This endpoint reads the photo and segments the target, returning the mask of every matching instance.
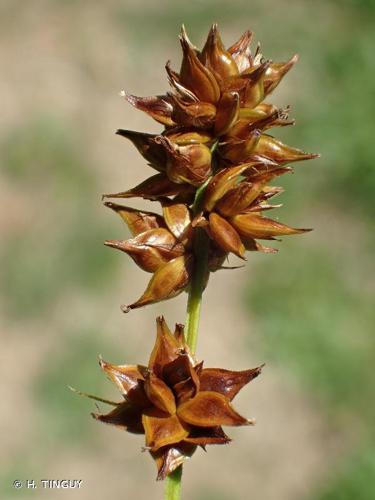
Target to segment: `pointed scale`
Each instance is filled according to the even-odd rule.
[[[110,202],[106,202],[103,204],[118,214],[127,225],[133,236],[136,236],[146,231],[165,227],[165,223],[162,216],[152,212],[142,211],[129,207]]]
[[[161,197],[172,196],[182,193],[189,192],[192,188],[191,186],[178,184],[173,182],[163,173],[160,173],[150,177],[135,187],[127,191],[109,194],[104,194],[102,198],[129,198],[140,197],[145,199],[154,200]]]
[[[132,404],[127,402],[123,402],[114,409],[107,414],[103,414],[91,413],[92,417],[100,421],[105,423],[114,425],[123,429],[131,433],[140,434],[144,433],[142,422],[142,410],[136,406]]]
[[[212,211],[217,201],[227,193],[238,181],[239,176],[245,173],[245,171],[258,164],[256,161],[219,171],[210,181],[205,190],[203,202],[203,208],[208,211]]]
[[[152,409],[142,414],[142,422],[145,432],[146,446],[150,448],[152,451],[156,451],[164,446],[176,444],[178,443],[188,436],[188,431],[182,424],[177,415],[167,416],[162,412]]]
[[[185,249],[183,245],[177,241],[177,240],[169,230],[164,228],[156,228],[144,232],[131,239],[122,241],[110,240],[104,241],[106,245],[124,252],[128,254],[140,268],[148,272],[154,273],[160,267],[175,258],[181,256],[185,253]]]
[[[246,237],[265,239],[273,239],[278,236],[298,234],[310,231],[312,229],[301,229],[293,228],[278,222],[272,219],[251,213],[247,214],[240,214],[231,218],[230,221],[234,227],[238,230],[240,234]]]
[[[176,296],[182,292],[186,287],[191,279],[192,263],[192,256],[188,255],[183,255],[185,256],[178,257],[170,261],[158,268],[152,277],[143,295],[135,302],[126,306],[122,306],[122,310],[126,313],[133,309],[135,309],[150,304],[156,303]]]
[[[171,389],[167,386],[163,380],[157,377],[154,373],[150,372],[146,377],[145,387],[145,391],[149,399],[154,406],[160,410],[170,415],[175,414],[176,410],[176,404],[174,395]]]
[[[298,61],[298,56],[296,53],[290,60],[284,63],[274,63],[270,65],[266,73],[264,81],[264,86],[266,95],[270,94],[279,84],[283,78]]]
[[[312,159],[316,158],[320,156],[319,154],[312,154],[306,153],[301,150],[288,146],[284,144],[280,141],[271,136],[266,134],[262,134],[258,143],[255,149],[254,153],[264,156],[280,164],[304,160]]]
[[[150,451],[152,456],[156,462],[158,471],[157,480],[163,480],[171,473],[181,465],[188,459],[192,456],[196,449],[196,446],[185,441],[182,441],[176,445],[172,445],[168,447],[165,447],[154,452]]]
[[[191,230],[191,225],[192,219],[191,214],[189,209],[185,203],[177,203],[173,201],[165,199],[161,201],[163,210],[163,214],[164,220],[172,234],[179,240],[183,239],[190,236]]]
[[[232,46],[228,48],[228,51],[232,56],[237,65],[239,73],[242,73],[250,68],[252,64],[252,59],[250,47],[251,40],[253,35],[250,31],[246,31],[240,38],[237,42],[235,42]]]
[[[231,252],[240,258],[245,260],[245,248],[238,233],[230,223],[216,213],[212,212],[209,216],[209,231],[211,236],[215,242],[223,251],[228,253]]]
[[[175,337],[171,332],[163,316],[159,316],[156,321],[157,329],[156,341],[149,359],[148,368],[158,376],[162,376],[164,366],[178,358],[179,347],[180,349],[179,343]]]
[[[211,71],[202,64],[197,55],[195,50],[188,39],[183,27],[180,37],[180,41],[183,52],[183,58],[180,73],[180,82],[192,91],[199,97],[202,101],[215,104],[220,99],[220,90],[217,82]]]
[[[176,125],[172,118],[173,107],[168,96],[159,96],[143,97],[139,97],[123,92],[120,94],[133,106],[137,109],[142,111],[149,115],[155,120],[160,123],[166,126],[171,126]]]
[[[177,413],[180,419],[189,424],[201,427],[211,427],[216,425],[220,426],[222,425],[233,426],[250,425],[255,422],[244,418],[235,411],[226,397],[219,393],[208,391],[200,391],[196,397],[187,401],[178,407]]]
[[[237,120],[239,115],[240,106],[239,101],[239,97],[238,93],[234,92],[225,92],[222,96],[217,106],[218,110],[216,115],[214,128],[214,132],[216,136],[221,136],[228,132]]]
[[[221,40],[217,25],[216,23],[212,25],[205,44],[199,57],[205,66],[212,70],[214,74],[218,74],[222,79],[226,79],[235,76],[239,74],[238,68],[235,61],[230,52],[226,50]]]
[[[259,366],[261,367],[240,371],[236,371],[214,368],[203,369],[200,375],[201,389],[203,391],[212,391],[217,392],[225,396],[231,401],[243,387],[259,375],[264,365]]]

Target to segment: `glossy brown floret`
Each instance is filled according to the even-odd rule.
[[[234,254],[245,260],[245,251],[262,251],[268,253],[275,253],[276,249],[264,246],[255,240],[273,240],[281,236],[304,233],[312,229],[293,228],[263,215],[263,211],[282,206],[269,204],[268,199],[280,193],[280,188],[268,186],[269,181],[292,170],[288,167],[281,167],[276,164],[268,164],[268,168],[259,171],[255,164],[249,163],[230,169],[223,170],[214,176],[208,185],[204,195],[202,214],[199,224],[205,228],[214,244],[224,252]]]
[[[152,277],[145,291],[138,300],[128,305],[122,306],[124,312],[171,298],[176,296],[186,289],[190,282],[194,268],[194,257],[192,247],[192,235],[195,223],[191,211],[186,204],[164,198],[161,202],[163,215],[138,210],[111,202],[106,202],[105,205],[118,213],[128,227],[133,237],[126,240],[105,240],[105,245],[124,252],[129,255],[140,268],[147,272],[152,273]],[[212,246],[209,257],[209,270],[214,271],[220,268],[225,258],[225,254],[217,246]]]
[[[254,424],[254,420],[244,418],[233,408],[231,401],[244,386],[260,374],[262,367],[240,371],[234,371],[217,368],[203,368],[203,362],[197,362],[186,344],[182,325],[177,324],[173,335],[161,316],[157,321],[157,338],[147,366],[141,365],[116,365],[100,360],[100,366],[119,389],[124,399],[121,403],[111,403],[115,408],[106,414],[93,413],[95,419],[117,426],[130,432],[145,435],[145,449],[149,451],[156,463],[158,471],[157,479],[163,479],[192,455],[199,445],[203,448],[211,444],[228,444],[231,440],[223,431],[222,426],[241,426]],[[100,401],[105,400],[89,396]]]
[[[133,238],[126,240],[107,240],[105,244],[128,254],[140,268],[153,275],[143,295],[135,302],[123,307],[125,311],[174,297],[183,291],[189,283],[192,271],[193,257],[190,248],[189,231],[191,227],[191,218],[189,209],[184,204],[175,204],[165,208],[167,219],[155,213],[141,211],[107,201],[107,206],[119,214],[131,231]],[[178,224],[173,221],[175,211],[178,215]]]

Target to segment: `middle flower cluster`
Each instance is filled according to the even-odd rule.
[[[135,302],[125,307],[125,311],[176,296],[189,285],[194,268],[198,248],[193,243],[199,233],[208,240],[208,272],[221,269],[226,258],[230,252],[244,260],[246,251],[276,252],[256,240],[273,240],[279,236],[301,233],[308,229],[295,229],[265,216],[262,212],[281,206],[270,204],[270,199],[281,192],[283,188],[267,185],[275,178],[292,170],[287,163],[313,158],[318,156],[287,146],[267,133],[268,128],[293,124],[286,111],[263,101],[276,87],[296,61],[296,56],[284,63],[274,63],[263,58],[258,46],[254,54],[250,51],[251,33],[247,32],[234,44],[226,50],[220,38],[217,27],[213,24],[203,49],[199,50],[191,43],[183,28],[180,38],[183,54],[180,73],[173,71],[168,61],[166,67],[171,91],[161,96],[141,98],[123,93],[126,100],[138,109],[145,112],[165,127],[161,134],[156,135],[120,129],[117,133],[131,141],[148,163],[157,173],[132,189],[104,196],[108,198],[128,198],[137,197],[160,202],[163,215],[138,210],[106,201],[107,206],[119,214],[129,227],[133,237],[124,241],[106,241],[107,245],[126,252],[142,269],[153,274],[145,293]]]

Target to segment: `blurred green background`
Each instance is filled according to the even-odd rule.
[[[101,207],[100,193],[123,190],[144,178],[150,172],[130,146],[112,133],[118,127],[157,132],[159,126],[129,107],[117,94],[123,88],[138,95],[159,94],[167,87],[163,66],[168,58],[177,69],[180,59],[177,35],[184,22],[193,41],[201,46],[211,23],[217,21],[228,46],[248,28],[254,31],[265,56],[278,62],[298,51],[301,60],[269,100],[280,105],[290,104],[298,126],[274,133],[288,143],[323,155],[319,160],[296,165],[295,174],[284,179],[280,219],[295,226],[314,227],[313,233],[283,241],[275,255],[251,255],[245,270],[214,276],[215,290],[208,290],[202,325],[209,330],[199,344],[209,366],[221,362],[229,368],[266,361],[267,369],[250,392],[249,410],[258,418],[259,428],[234,433],[236,440],[230,447],[203,454],[186,467],[185,496],[194,500],[219,500],[257,498],[264,500],[369,500],[375,498],[374,383],[375,341],[371,327],[375,321],[373,265],[375,238],[372,226],[375,195],[374,149],[375,7],[374,0],[285,0],[158,2],[110,0],[104,3],[49,0],[2,0],[0,4],[0,35],[2,111],[0,117],[1,210],[0,325],[2,336],[1,375],[3,394],[0,422],[0,498],[100,498],[109,494],[124,498],[161,498],[162,485],[155,483],[152,460],[139,452],[143,440],[100,425],[90,419],[93,404],[75,396],[66,388],[68,384],[109,398],[113,389],[95,364],[99,353],[115,363],[144,362],[153,343],[154,317],[165,312],[170,323],[183,320],[185,298],[122,316],[118,304],[137,298],[148,278],[124,257],[102,246],[105,238],[120,238],[125,233],[119,221]],[[60,492],[12,488],[12,480],[83,478],[83,489]],[[247,395],[239,402],[247,409]]]

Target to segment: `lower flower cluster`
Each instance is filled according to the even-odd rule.
[[[204,448],[211,444],[228,444],[231,440],[223,431],[222,426],[236,426],[253,425],[255,420],[244,418],[234,409],[231,402],[238,392],[248,383],[260,374],[262,366],[242,371],[232,371],[219,368],[203,368],[203,362],[197,362],[186,344],[183,325],[177,324],[172,335],[163,317],[158,317],[157,322],[157,332],[156,341],[147,366],[141,365],[113,365],[100,359],[100,366],[119,389],[124,399],[121,403],[113,403],[114,409],[106,414],[93,414],[94,419],[111,424],[133,433],[145,435],[145,450],[149,451],[156,463],[158,471],[157,479],[163,479],[193,454],[198,446]],[[91,396],[100,401],[104,400]]]

